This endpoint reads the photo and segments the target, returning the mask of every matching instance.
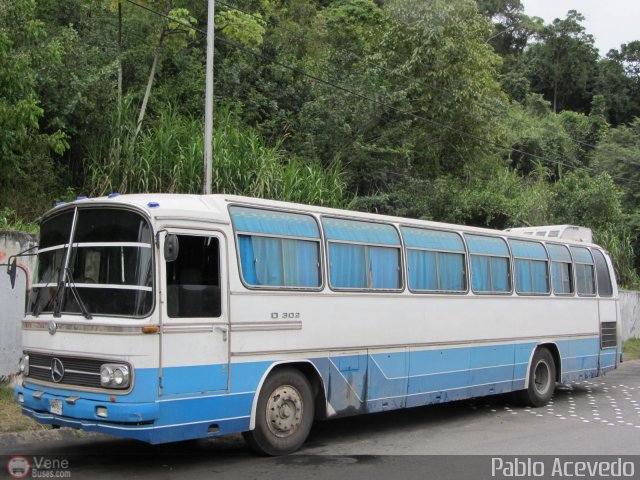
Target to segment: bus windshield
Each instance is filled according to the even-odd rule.
[[[82,208],[75,211],[68,211],[46,219],[41,226],[41,238],[34,281],[27,308],[28,312],[36,316],[42,313],[58,312],[62,313],[143,317],[151,312],[153,300],[152,234],[148,222],[139,214],[132,211],[115,209]],[[74,215],[77,215],[74,227]]]

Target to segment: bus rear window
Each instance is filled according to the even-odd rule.
[[[594,257],[596,269],[598,292],[600,296],[607,297],[611,297],[613,294],[612,284],[607,263],[603,253],[598,250],[592,250]]]

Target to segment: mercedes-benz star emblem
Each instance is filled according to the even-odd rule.
[[[52,320],[48,324],[48,332],[52,335],[54,335],[55,334],[57,330],[57,326],[56,322]]]
[[[51,365],[51,377],[54,382],[57,383],[61,382],[64,376],[65,372],[63,364],[61,360],[57,358],[53,358]]]

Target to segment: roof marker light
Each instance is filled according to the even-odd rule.
[[[110,193],[108,196],[108,198],[114,198],[120,196],[120,194],[118,193]]]
[[[147,204],[149,208],[153,208],[158,207],[161,205],[157,202],[148,202],[148,204]]]
[[[77,198],[76,196],[76,201],[85,200],[88,198],[85,196],[78,196]]]

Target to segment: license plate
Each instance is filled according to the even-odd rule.
[[[50,409],[50,413],[54,414],[55,415],[62,415],[62,408],[63,410],[62,404],[62,400],[56,399],[51,399],[50,401],[49,399]]]

